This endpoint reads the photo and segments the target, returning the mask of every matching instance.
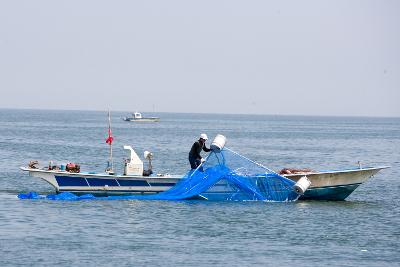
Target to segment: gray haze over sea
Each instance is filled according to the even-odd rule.
[[[109,1],[103,0],[69,1],[37,0],[33,1],[0,1],[0,108],[62,109],[71,110],[101,110],[110,106],[112,110],[124,111],[133,108],[169,112],[274,114],[385,116],[400,117],[399,101],[400,97],[400,0],[329,1],[311,0],[264,1],[218,0],[189,1],[185,0],[156,0],[148,1],[126,0]]]
[[[34,159],[46,165],[50,159],[59,163],[78,162],[84,171],[104,171],[107,158],[107,112],[23,110],[1,109],[0,117],[0,266],[252,266],[394,266],[400,264],[400,205],[398,196],[400,191],[400,118],[274,116],[159,113],[146,115],[158,115],[162,120],[158,123],[131,123],[120,120],[129,113],[112,112],[112,127],[114,138],[114,159],[118,171],[122,171],[122,163],[125,156],[122,145],[131,145],[141,157],[145,149],[154,152],[154,167],[158,173],[184,174],[188,168],[187,154],[192,144],[203,131],[211,139],[219,132],[228,138],[228,147],[276,171],[284,167],[309,168],[320,170],[356,168],[359,160],[363,166],[391,165],[391,169],[384,170],[359,187],[346,201],[335,202],[321,201],[300,201],[293,203],[176,201],[83,201],[76,202],[39,200],[18,200],[16,194],[32,191],[48,194],[55,192],[51,186],[38,178],[31,177],[18,169]]]

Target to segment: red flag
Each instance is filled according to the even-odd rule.
[[[106,139],[106,143],[110,144],[111,145],[113,141],[112,132],[111,134],[111,129],[109,126],[108,133],[108,138]]]

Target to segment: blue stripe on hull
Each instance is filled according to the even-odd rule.
[[[119,186],[116,180],[114,179],[102,179],[92,178],[87,180],[90,186],[106,186],[104,185],[113,186]]]
[[[156,194],[161,192],[163,191],[159,191],[149,192],[150,191],[143,192],[143,190],[111,190],[107,191],[101,190],[90,190],[90,189],[83,191],[69,190],[65,190],[61,188],[57,191],[58,193],[65,192],[69,192],[73,193],[77,195],[92,194],[95,196],[108,196],[133,195],[139,195]]]
[[[131,180],[119,179],[118,182],[120,185],[121,186],[149,186],[148,182],[144,180]]]
[[[115,180],[117,179],[101,178],[88,178],[73,176],[54,176],[57,182],[59,187],[67,186],[69,187],[74,186],[78,186],[80,187],[84,186],[88,187],[93,186],[106,186],[104,185],[113,186],[126,186],[130,187],[135,186],[149,186],[148,182],[144,180],[131,180],[121,179]],[[175,183],[153,183],[150,185],[157,186],[173,186]]]
[[[333,186],[329,187],[325,187],[311,188],[306,191],[304,195],[299,198],[299,199],[304,200],[332,200],[339,201],[344,200],[361,184],[348,184],[350,185]]]
[[[79,177],[61,176],[55,176],[55,178],[59,186],[80,186],[80,187],[84,186],[88,186],[87,182],[86,182],[85,178]]]
[[[159,183],[150,183],[151,186],[167,186],[171,187],[175,185],[175,183],[161,183],[157,182]]]

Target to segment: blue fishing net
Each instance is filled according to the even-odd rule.
[[[218,152],[215,151],[211,152],[206,161],[195,170],[189,171],[175,186],[168,190],[157,194],[149,195],[116,196],[100,197],[96,197],[90,194],[86,195],[78,196],[71,193],[63,193],[55,195],[42,196],[32,192],[28,194],[21,194],[17,196],[21,199],[38,199],[45,198],[53,200],[76,200],[93,199],[110,200],[125,199],[148,200],[174,200],[201,199],[217,201],[274,201],[278,202],[287,201],[293,201],[297,200],[299,196],[293,189],[294,182],[251,160],[225,147],[222,151]]]
[[[200,194],[210,200],[232,200],[237,201],[250,200],[273,201],[294,201],[298,199],[299,195],[293,190],[294,182],[278,174],[264,166],[249,159],[225,147],[220,153],[211,153],[202,167],[205,172],[212,170],[220,175],[220,180],[206,191]],[[194,173],[194,175],[202,176],[201,166]]]

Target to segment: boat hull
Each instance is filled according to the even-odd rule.
[[[320,172],[303,174],[294,174],[286,175],[284,176],[296,182],[302,177],[305,176],[311,181],[311,187],[299,198],[304,200],[308,199],[313,200],[344,200],[359,186],[369,178],[379,172],[379,171],[388,167],[384,166],[384,167],[369,168],[335,171]]]
[[[145,118],[141,118],[141,119],[125,117],[126,118],[123,118],[124,121],[133,122],[159,122],[160,120],[160,118],[155,117]]]
[[[111,195],[153,194],[168,190],[184,177],[183,175],[151,176],[132,176],[103,174],[85,173],[71,173],[63,171],[50,171],[37,169],[21,168],[23,170],[29,172],[30,176],[38,177],[44,180],[53,186],[57,192],[71,192],[79,195],[91,193],[90,194],[106,196]],[[370,177],[386,167],[378,167],[353,170],[319,172],[315,173],[286,175],[286,177],[296,182],[305,174],[311,182],[311,186],[299,199],[310,200],[344,200],[360,185]],[[232,187],[221,181],[205,194],[222,195],[232,193]]]
[[[329,187],[323,187],[311,188],[306,191],[304,195],[303,195],[298,199],[305,200],[331,200],[338,201],[345,200],[360,184],[351,184],[347,185],[341,185]]]

